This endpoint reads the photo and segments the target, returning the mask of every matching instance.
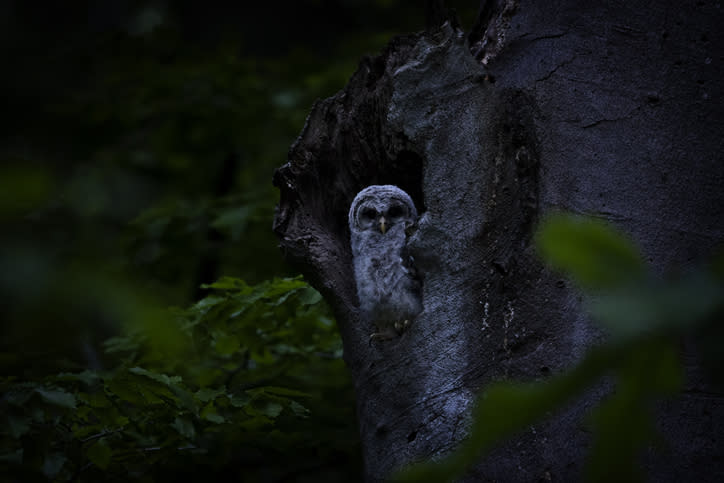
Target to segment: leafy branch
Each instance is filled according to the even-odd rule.
[[[165,472],[188,466],[187,457],[203,468],[234,460],[236,451],[253,449],[271,460],[279,447],[294,447],[302,438],[309,449],[299,452],[299,463],[279,470],[283,472],[304,471],[308,464],[301,457],[337,444],[335,431],[303,434],[322,416],[335,420],[338,427],[353,424],[351,390],[343,391],[349,384],[341,359],[341,344],[327,309],[318,293],[299,278],[276,279],[251,287],[239,279],[223,278],[207,287],[212,293],[187,309],[169,309],[173,316],[163,318],[166,325],[135,326],[128,333],[108,339],[105,348],[119,358],[119,365],[112,370],[63,373],[38,381],[2,380],[1,410],[6,423],[0,436],[0,465],[4,474],[26,477],[39,474],[56,481],[97,480],[102,472],[110,474],[145,474],[163,466]],[[340,408],[327,398],[329,390],[348,398],[348,406]],[[321,379],[303,377],[306,369],[325,375]],[[180,341],[173,347],[158,338]]]

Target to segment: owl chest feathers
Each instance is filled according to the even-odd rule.
[[[404,226],[390,228],[387,233],[369,232],[360,233],[360,242],[357,246],[364,249],[354,255],[354,265],[360,309],[369,318],[378,323],[392,323],[414,317],[421,309],[420,298],[420,283],[415,277],[411,262],[405,251],[406,236],[404,232]]]

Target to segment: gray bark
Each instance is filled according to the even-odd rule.
[[[382,55],[364,60],[344,91],[317,103],[274,181],[281,194],[275,225],[284,252],[333,306],[344,342],[345,354],[355,385],[367,480],[382,480],[400,465],[445,454],[465,437],[473,396],[491,380],[536,380],[568,369],[602,336],[583,310],[579,293],[569,283],[545,268],[534,254],[531,237],[541,216],[558,209],[606,219],[633,236],[657,271],[706,257],[724,238],[723,86],[724,72],[724,14],[714,2],[585,2],[561,0],[551,2],[484,2],[479,21],[467,37],[452,21],[428,32],[393,39]],[[370,184],[396,184],[412,196],[422,217],[409,245],[424,279],[422,313],[398,340],[367,343],[373,328],[360,324],[351,263],[346,213],[356,193]],[[724,399],[702,379],[693,358],[682,397],[662,405],[659,421],[670,447],[647,455],[645,461],[653,481],[700,481],[722,478]],[[584,416],[604,389],[599,388],[489,454],[468,477],[476,481],[579,481],[589,439]]]

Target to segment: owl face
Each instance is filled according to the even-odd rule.
[[[403,191],[393,185],[373,185],[362,190],[355,198],[352,204],[349,215],[350,228],[353,232],[366,231],[375,231],[383,235],[392,228],[400,225],[404,227],[406,223],[412,222],[418,217],[414,204],[409,196]]]

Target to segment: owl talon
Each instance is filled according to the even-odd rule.
[[[406,330],[409,326],[410,325],[410,321],[406,319],[405,321],[399,322],[399,321],[394,323],[394,327],[396,331],[400,334]]]
[[[371,334],[369,339],[370,345],[374,341],[381,341],[394,339],[398,337],[398,333],[393,330],[386,330],[384,331],[378,332]]]

